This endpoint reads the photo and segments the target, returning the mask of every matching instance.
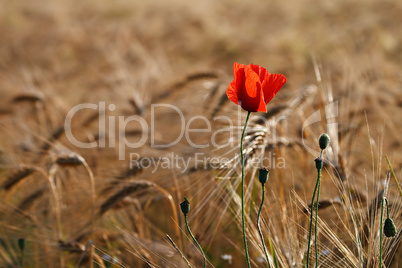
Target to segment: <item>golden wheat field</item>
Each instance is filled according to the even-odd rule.
[[[207,267],[247,267],[242,239],[240,140],[247,113],[227,98],[226,91],[233,78],[232,67],[234,62],[263,65],[271,72],[285,75],[288,81],[267,106],[268,113],[252,113],[244,139],[246,233],[252,267],[268,267],[256,223],[261,197],[258,169],[264,166],[270,170],[261,217],[261,227],[272,267],[305,267],[311,200],[317,177],[314,160],[319,154],[318,137],[325,132],[331,137],[331,143],[324,153],[317,238],[319,267],[380,267],[381,201],[385,196],[389,202],[389,213],[398,231],[394,238],[382,237],[382,267],[402,267],[402,199],[396,181],[402,184],[402,1],[355,0],[321,1],[302,0],[249,2],[237,0],[205,1],[163,0],[14,1],[0,0],[0,267],[203,267],[203,257],[187,231],[179,204],[187,197],[191,205],[188,222],[208,261]],[[312,268],[315,261],[313,244],[309,259]]]

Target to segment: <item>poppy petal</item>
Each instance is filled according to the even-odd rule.
[[[233,74],[236,79],[236,75],[240,69],[244,69],[246,66],[247,65],[236,63],[236,61],[233,65]]]
[[[228,98],[236,104],[239,104],[238,97],[238,93],[236,87],[236,82],[234,79],[230,84],[226,92]]]
[[[286,82],[287,80],[285,76],[281,74],[271,74],[266,77],[262,84],[264,99],[265,104],[269,103],[276,94]]]
[[[260,103],[258,108],[257,111],[258,112],[267,112],[267,107],[266,109],[267,102],[266,104],[263,97],[260,98]]]
[[[240,88],[242,88],[244,84],[245,76],[245,72],[244,70],[246,66],[242,64],[234,63],[233,67],[234,83],[235,81],[234,88],[238,96]]]
[[[243,109],[251,112],[255,112],[261,109],[261,101],[263,101],[262,90],[260,81],[258,76],[250,66],[246,66],[244,69],[244,75],[245,77],[243,86],[239,87],[238,97],[239,103]]]
[[[235,62],[233,66],[233,73],[234,79],[229,85],[226,93],[229,99],[235,103],[235,104],[239,104],[239,96],[238,98],[239,93],[239,89],[243,86],[244,80],[244,69],[245,65],[241,64]]]
[[[246,66],[244,71],[245,73],[245,79],[244,84],[247,95],[247,96],[251,97],[255,97],[259,93],[258,90],[261,90],[261,83],[259,77],[259,76],[250,66]],[[259,83],[260,87],[257,86]]]
[[[262,83],[267,76],[271,74],[265,69],[265,68],[258,65],[254,65],[250,64],[250,68],[254,70],[255,74],[256,72],[259,77],[261,82]]]

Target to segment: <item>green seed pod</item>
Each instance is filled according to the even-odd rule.
[[[184,201],[181,203],[180,204],[181,210],[184,215],[186,215],[190,210],[190,203],[186,197],[184,197]]]
[[[316,166],[317,170],[321,170],[323,166],[323,163],[322,158],[319,157],[315,159]]]
[[[321,135],[319,139],[319,147],[320,145],[321,150],[325,150],[328,146],[330,141],[330,137],[325,133]]]
[[[388,218],[385,220],[384,227],[384,232],[385,236],[389,237],[393,237],[395,236],[397,232],[396,227],[392,219]]]
[[[18,241],[18,246],[21,251],[24,251],[25,247],[25,239],[23,238],[19,238]]]
[[[264,168],[262,169],[260,169],[259,172],[259,180],[261,184],[265,184],[268,180],[268,176],[270,171],[268,169]]]

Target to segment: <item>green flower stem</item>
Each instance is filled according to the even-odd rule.
[[[318,230],[318,214],[319,198],[320,192],[321,174],[321,170],[318,170],[317,180],[318,182],[317,194],[316,205],[315,225],[315,250],[316,262],[316,266],[314,267],[318,267],[318,241],[317,237],[318,233],[317,228]]]
[[[265,195],[265,187],[263,183],[262,185],[262,198],[258,213],[257,220],[257,226],[261,240],[263,247],[267,263],[269,268],[271,268],[267,252],[266,247],[264,241],[263,235],[260,226],[260,216],[264,201]]]
[[[309,267],[310,247],[311,242],[312,224],[313,220],[314,204],[316,193],[318,193],[317,195],[316,208],[316,219],[315,232],[315,236],[317,236],[317,224],[318,208],[319,192],[321,177],[321,169],[317,169],[317,179],[311,202],[310,217],[309,235],[308,242],[307,254],[306,265],[307,268]],[[318,261],[317,254],[318,256],[317,249],[317,237],[315,237],[315,243],[316,263],[316,267],[318,267]],[[320,158],[322,158],[323,150],[321,150]]]
[[[384,199],[385,199],[383,196],[381,204],[381,209],[380,226],[380,251],[379,262],[380,260],[379,268],[382,268],[382,240],[383,234],[382,236],[383,230],[383,215]]]
[[[247,262],[248,267],[251,268],[250,263],[247,245],[246,235],[245,224],[245,218],[244,213],[245,215],[244,200],[244,165],[243,146],[243,140],[244,138],[247,125],[250,115],[251,112],[248,112],[244,127],[241,138],[240,148],[241,154],[241,160],[242,176],[241,189],[242,209],[242,224],[243,236],[245,251]]]
[[[204,268],[206,267],[206,258],[201,246],[200,245],[197,241],[193,234],[192,233],[188,223],[187,216],[188,215],[184,214],[185,224],[189,233],[193,240],[200,250],[203,256],[204,260]]]
[[[24,251],[21,252],[20,261],[20,266],[23,267],[25,266],[23,266],[24,260]]]
[[[306,267],[308,268],[309,266],[310,247],[311,241],[311,237],[312,227],[313,217],[314,205],[315,197],[317,190],[319,182],[317,179],[311,203],[310,216],[310,225],[309,230],[308,247],[307,252]]]
[[[384,197],[386,204],[387,214],[387,218],[389,218],[389,206],[388,201],[386,197]]]
[[[20,259],[20,267],[23,267],[24,260],[24,256],[25,244],[26,240],[23,238],[19,238],[18,241],[18,246],[20,250],[21,254]]]

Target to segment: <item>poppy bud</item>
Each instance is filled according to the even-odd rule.
[[[388,218],[385,220],[384,227],[384,232],[385,236],[389,237],[393,237],[395,236],[397,232],[396,227],[392,219]]]
[[[326,134],[325,133],[321,135],[319,139],[319,145],[321,150],[325,150],[328,146],[330,141],[330,137]]]
[[[19,238],[18,241],[18,246],[21,251],[24,251],[25,247],[25,239],[23,238]]]
[[[268,169],[264,168],[262,169],[260,169],[259,172],[259,180],[261,184],[265,184],[268,180],[268,176],[270,171]]]
[[[184,201],[181,203],[180,204],[181,210],[184,215],[186,215],[190,210],[190,203],[186,197],[184,197]]]
[[[319,157],[315,159],[316,166],[317,170],[321,170],[323,166],[322,158]]]

